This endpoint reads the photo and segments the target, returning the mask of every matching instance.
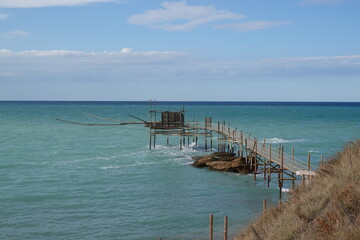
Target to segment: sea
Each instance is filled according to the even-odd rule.
[[[216,148],[205,151],[203,139],[199,138],[199,145],[191,144],[180,150],[178,137],[172,135],[169,146],[165,137],[157,136],[155,149],[149,149],[149,129],[141,125],[95,126],[84,126],[61,122],[56,119],[85,123],[115,123],[119,121],[137,121],[132,116],[149,121],[149,102],[51,102],[1,101],[0,106],[0,239],[122,239],[126,240],[145,239],[209,239],[209,215],[214,215],[214,239],[221,239],[224,229],[224,217],[229,216],[229,236],[234,236],[262,213],[263,199],[267,199],[268,208],[279,203],[279,189],[275,175],[269,188],[260,174],[255,182],[253,176],[211,171],[192,167],[192,156],[208,154]],[[349,142],[360,138],[360,103],[292,102],[163,102],[157,101],[156,111],[178,111],[185,108],[185,121],[204,121],[204,117],[212,117],[212,122],[225,121],[234,127],[276,146],[281,143],[289,154],[294,146],[296,157],[305,161],[310,153],[312,164],[318,167],[322,154],[326,162]],[[291,186],[285,186],[284,199],[288,196],[287,189]],[[114,120],[96,118],[92,115]]]

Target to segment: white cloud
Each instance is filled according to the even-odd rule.
[[[349,60],[360,59],[360,55],[347,55],[343,56],[329,56],[311,57],[305,57],[287,58],[283,58],[279,60],[284,61],[290,61],[294,62],[305,61],[314,61],[318,60],[325,61],[344,60]]]
[[[261,80],[278,78],[287,79],[307,79],[321,77],[347,77],[358,78],[360,74],[360,55],[338,56],[325,56],[303,57],[233,61],[200,59],[184,52],[162,52],[156,51],[138,52],[125,47],[118,51],[100,52],[90,52],[67,50],[43,50],[13,51],[5,49],[0,49],[0,81],[8,79],[19,80],[34,79],[53,80],[71,79],[75,81],[130,81],[134,82],[149,81],[167,82],[172,81],[185,82],[189,81],[200,82],[221,81],[225,79],[229,81],[238,81]]]
[[[181,57],[187,55],[183,52],[168,51],[162,52],[156,51],[140,52],[136,52],[129,48],[123,48],[119,51],[90,52],[67,50],[29,50],[16,52],[5,49],[0,49],[0,58],[4,59],[9,57],[16,58],[20,58],[24,57],[31,58],[51,58],[66,57],[76,59],[76,57],[81,57],[85,60],[102,61],[117,61],[121,60],[124,62],[129,61],[133,62],[136,61],[143,62],[149,60],[156,60]]]
[[[9,15],[5,14],[0,13],[0,20],[2,20],[8,18],[8,16]]]
[[[16,30],[18,31],[13,31],[1,34],[0,36],[7,38],[22,38],[26,37],[30,35],[30,33],[26,31]]]
[[[169,2],[165,1],[160,5],[164,8],[153,10],[147,10],[141,14],[134,15],[128,18],[128,23],[138,25],[142,25],[147,27],[156,28],[167,30],[189,30],[201,25],[212,22],[223,20],[236,19],[240,19],[245,17],[240,14],[233,13],[229,11],[225,10],[218,10],[212,6],[191,6],[187,5],[185,1],[177,2]]]
[[[349,1],[350,0],[303,0],[299,3],[302,5],[306,5],[319,4],[336,4]]]
[[[132,48],[122,48],[120,52],[124,53],[128,53],[132,52]]]
[[[0,8],[24,8],[45,7],[66,6],[71,6],[84,5],[93,3],[112,2],[121,2],[118,0],[1,0],[0,3]]]
[[[290,24],[289,22],[275,21],[250,21],[252,22],[247,22],[233,23],[218,25],[214,26],[215,28],[220,29],[228,29],[239,32],[250,31],[265,29],[274,27],[282,25]]]

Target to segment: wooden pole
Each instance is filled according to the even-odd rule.
[[[248,163],[248,159],[247,146],[247,138],[245,138],[245,159],[247,165]]]
[[[224,219],[224,240],[227,240],[228,238],[228,216],[225,216]]]
[[[182,142],[181,135],[179,141],[180,139],[180,150],[182,150]]]
[[[279,170],[278,175],[279,190],[279,198],[281,201],[282,197],[282,181],[280,180],[281,176],[280,171],[282,170]]]
[[[210,214],[210,225],[209,236],[209,240],[213,240],[213,214]]]
[[[257,139],[253,140],[255,141],[255,149],[254,164],[254,179],[256,182],[257,167]]]
[[[308,154],[308,171],[311,171],[311,165],[310,154]],[[308,180],[312,179],[311,178],[310,174],[309,176],[308,174]]]
[[[153,146],[155,150],[156,147],[156,133],[153,137]]]
[[[213,146],[213,140],[211,135],[210,146],[210,150],[212,150]]]
[[[266,138],[264,138],[264,142],[263,143],[262,148],[263,150],[266,145]]]
[[[205,150],[207,151],[208,150],[207,147],[207,139],[205,135]]]
[[[272,151],[272,146],[270,143],[269,148],[269,161],[268,172],[269,170],[268,175],[268,180],[267,184],[269,188],[270,185],[271,177],[271,159],[272,155],[271,157]]]
[[[240,157],[243,158],[243,143],[240,143]]]
[[[169,145],[169,137],[167,137],[167,145]]]
[[[305,185],[305,178],[303,174],[302,177],[302,184]]]
[[[279,185],[280,189],[280,199],[282,199],[282,195],[283,179],[283,173],[284,169],[283,171],[284,165],[284,148],[285,147],[281,146],[281,167],[279,177],[280,175],[279,183],[280,187]]]
[[[152,143],[151,134],[150,132],[149,143],[149,149],[151,150]]]
[[[266,166],[266,159],[264,156],[263,163],[263,168],[264,176],[264,180],[266,180],[266,175],[267,171]],[[265,139],[264,137],[264,144],[266,140]],[[264,148],[263,146],[263,150],[264,152]]]
[[[292,147],[292,158],[293,164],[295,162],[294,151],[294,147]]]
[[[281,150],[281,167],[283,171],[284,163],[284,148],[282,145]]]
[[[264,197],[263,202],[263,214],[265,215],[266,214],[267,206],[267,201]]]

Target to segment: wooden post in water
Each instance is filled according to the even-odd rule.
[[[266,145],[266,138],[264,138],[264,141],[262,147],[262,151]]]
[[[292,159],[294,165],[295,160],[294,151],[294,147],[292,147]]]
[[[209,225],[210,223],[209,230],[209,240],[213,240],[213,214],[210,214],[210,221]]]
[[[169,137],[167,137],[167,145],[169,145]]]
[[[218,152],[220,152],[220,140],[219,142],[220,134],[220,123],[218,120],[218,136],[217,140],[218,144]]]
[[[271,176],[271,161],[272,155],[271,157],[272,151],[272,146],[270,143],[269,148],[269,157],[268,166],[269,164],[268,169],[268,180],[267,184],[268,188],[270,186]]]
[[[264,179],[266,182],[266,175],[267,171],[266,162],[266,158],[264,157],[263,161],[263,165]],[[264,146],[262,150],[264,151]],[[264,138],[264,142],[265,144],[265,140]]]
[[[255,145],[255,149],[254,164],[254,179],[256,182],[257,167],[257,139],[254,139]]]
[[[210,149],[212,152],[213,144],[213,140],[211,135],[210,145]]]
[[[207,147],[207,138],[205,134],[205,150],[207,151],[208,150]]]
[[[179,143],[180,141],[180,150],[182,150],[182,140],[180,135],[179,141],[180,139]]]
[[[282,193],[283,181],[284,159],[284,148],[285,147],[281,146],[281,164],[279,173],[278,177],[279,175],[279,188],[280,192],[279,193],[280,199],[282,199]]]
[[[245,138],[245,159],[247,165],[248,163],[248,157],[247,144],[247,138]]]
[[[227,240],[228,238],[228,216],[225,216],[224,219],[224,240]]]
[[[155,150],[156,147],[156,134],[154,134],[153,139],[153,146]]]
[[[243,143],[240,143],[240,156],[242,160],[243,157]]]
[[[151,134],[150,132],[149,143],[149,149],[151,150],[152,143]]]
[[[195,139],[195,146],[198,146],[198,136],[196,136]]]

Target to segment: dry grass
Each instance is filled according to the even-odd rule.
[[[360,140],[355,142],[351,142],[339,153],[326,164],[317,170],[318,175],[312,180],[308,186],[298,186],[289,198],[287,202],[275,208],[270,209],[267,214],[261,217],[251,224],[244,232],[239,235],[237,239],[241,240],[260,239],[274,239],[278,240],[283,239],[335,239],[360,239]]]

